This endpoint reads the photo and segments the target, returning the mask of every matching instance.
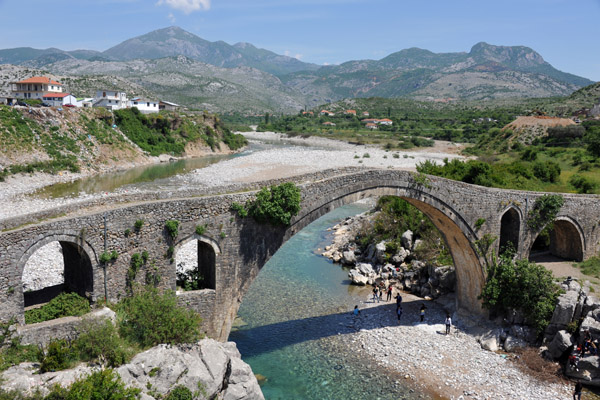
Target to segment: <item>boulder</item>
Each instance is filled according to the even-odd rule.
[[[402,234],[401,239],[402,246],[406,249],[413,249],[413,233],[411,230],[407,230]]]
[[[413,246],[411,250],[414,251],[420,247],[422,245],[423,241],[420,239],[418,239],[414,241]]]
[[[573,344],[571,336],[567,331],[563,330],[556,333],[552,341],[548,345],[548,351],[552,358],[556,359],[560,358],[567,349]]]
[[[360,263],[356,265],[356,269],[363,275],[368,277],[374,274],[375,272],[373,269],[372,265],[367,263]]]
[[[590,312],[583,320],[580,326],[580,337],[583,337],[584,330],[589,330],[592,338],[596,339],[600,339],[600,322],[594,318],[595,312]]]
[[[527,346],[527,342],[524,340],[511,335],[509,335],[505,340],[503,346],[506,352],[514,352],[515,350],[523,348]]]
[[[206,398],[215,398],[231,400],[244,399],[264,399],[256,378],[247,364],[242,361],[234,343],[220,343],[211,339],[204,339],[198,343],[172,346],[168,345],[159,345],[137,355],[130,362],[115,369],[126,386],[136,387],[142,390],[141,399],[154,399],[156,395],[165,396],[175,385],[184,385],[194,393],[201,387]],[[8,390],[17,390],[25,394],[30,394],[38,388],[43,394],[47,394],[50,388],[56,384],[67,387],[75,380],[92,372],[98,368],[81,365],[74,369],[41,374],[29,363],[10,368],[2,374],[3,381],[2,388]]]
[[[354,265],[354,264],[356,261],[356,256],[353,250],[347,250],[342,253],[342,263],[346,265]]]
[[[559,296],[558,301],[553,313],[550,323],[546,329],[545,336],[547,341],[551,341],[556,333],[560,330],[566,329],[567,325],[573,320],[576,310],[579,304],[579,292],[575,291],[569,291]]]
[[[584,385],[600,387],[600,357],[590,355],[579,360],[576,368],[569,366],[565,372],[567,376],[575,380],[581,380]]]
[[[392,262],[393,264],[398,266],[402,264],[406,258],[410,255],[410,251],[405,249],[404,247],[401,247],[392,258]]]
[[[382,241],[375,246],[375,258],[378,263],[383,264],[386,260],[386,242]]]
[[[368,282],[368,278],[360,273],[357,269],[351,269],[348,274],[351,279],[352,283],[353,284],[357,285],[362,286],[366,285]]]
[[[501,345],[500,337],[503,331],[499,329],[495,329],[486,332],[481,335],[478,340],[480,344],[483,349],[491,351],[498,351]]]
[[[439,278],[439,286],[447,290],[452,291],[455,289],[456,281],[456,272],[454,266],[444,266],[436,269],[436,273],[438,274]]]

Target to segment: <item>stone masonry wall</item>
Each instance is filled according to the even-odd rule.
[[[483,283],[484,276],[480,260],[474,251],[473,242],[487,233],[499,237],[502,215],[512,207],[520,215],[519,244],[518,256],[526,258],[538,232],[531,232],[525,222],[527,214],[541,193],[494,189],[465,184],[436,177],[420,176],[405,171],[344,169],[297,178],[302,190],[302,210],[287,229],[258,224],[249,218],[240,219],[229,210],[232,202],[243,203],[254,195],[252,191],[230,194],[183,198],[168,198],[124,205],[125,198],[99,209],[97,204],[91,204],[89,209],[68,210],[68,215],[41,222],[30,218],[0,222],[7,229],[0,234],[0,321],[16,315],[23,323],[23,298],[21,277],[25,263],[37,249],[50,242],[61,241],[77,244],[82,253],[91,260],[93,272],[93,300],[104,298],[104,271],[99,259],[104,250],[104,217],[107,223],[107,252],[116,251],[120,256],[106,267],[108,299],[114,302],[128,293],[126,277],[132,254],[147,251],[150,259],[137,274],[135,281],[144,284],[147,275],[159,277],[159,288],[175,289],[175,263],[166,255],[170,245],[177,249],[189,240],[203,240],[216,248],[216,287],[213,293],[183,293],[179,299],[199,311],[204,319],[204,328],[209,335],[220,340],[226,339],[244,294],[262,267],[284,242],[311,222],[335,208],[367,196],[396,195],[405,198],[428,215],[444,235],[455,261],[460,305],[475,312],[481,312],[477,290]],[[598,252],[600,207],[597,196],[563,194],[565,204],[558,215],[560,219],[569,223],[580,237],[572,237],[568,240],[580,240],[584,259]],[[171,219],[180,221],[179,233],[175,240],[170,239],[165,229],[165,222]],[[206,233],[199,237],[195,232],[196,225],[207,225]],[[133,226],[139,218],[145,222],[138,232]],[[475,224],[480,217],[486,221],[479,230]],[[16,223],[30,223],[19,228]],[[58,215],[56,210],[45,215]]]

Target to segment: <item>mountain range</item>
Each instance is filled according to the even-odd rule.
[[[39,68],[55,73],[73,77],[75,81],[91,76],[109,75],[130,81],[145,88],[160,98],[211,111],[276,112],[292,112],[345,98],[366,97],[404,97],[422,100],[447,99],[483,100],[496,98],[565,96],[593,82],[587,79],[557,70],[532,49],[522,46],[496,46],[481,42],[474,45],[469,52],[449,53],[434,53],[424,49],[412,48],[399,51],[379,60],[353,60],[339,65],[321,66],[259,48],[247,43],[228,44],[222,41],[210,42],[177,27],[169,27],[127,40],[105,51],[20,48],[0,50],[0,63]]]

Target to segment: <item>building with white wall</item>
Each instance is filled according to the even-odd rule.
[[[129,107],[136,107],[140,112],[145,114],[152,113],[159,113],[159,101],[150,100],[139,98],[133,98],[129,103]]]
[[[97,92],[95,98],[94,97],[93,107],[101,107],[106,108],[110,110],[115,110],[127,108],[129,104],[126,93],[112,90],[102,90]]]
[[[12,98],[21,99],[34,99],[41,100],[45,94],[56,93],[63,93],[63,86],[62,84],[47,77],[36,76],[17,82],[10,82]]]
[[[68,93],[45,93],[42,98],[43,103],[47,104],[47,105],[59,107],[67,105],[78,107],[82,106],[81,105],[74,96]]]

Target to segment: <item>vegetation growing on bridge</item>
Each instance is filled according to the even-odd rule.
[[[167,220],[165,224],[165,228],[171,239],[175,239],[178,235],[178,230],[180,222],[177,220]]]
[[[236,203],[232,204],[231,209],[241,217],[250,216],[260,223],[268,223],[278,226],[289,226],[293,216],[297,215],[300,210],[300,201],[301,203],[300,189],[293,183],[288,182],[278,185],[273,185],[268,188],[264,187],[257,194],[255,199],[247,202],[243,205]]]
[[[527,224],[533,231],[536,231],[547,225],[552,223],[555,219],[564,203],[564,198],[559,195],[543,195],[537,199],[528,215]]]

